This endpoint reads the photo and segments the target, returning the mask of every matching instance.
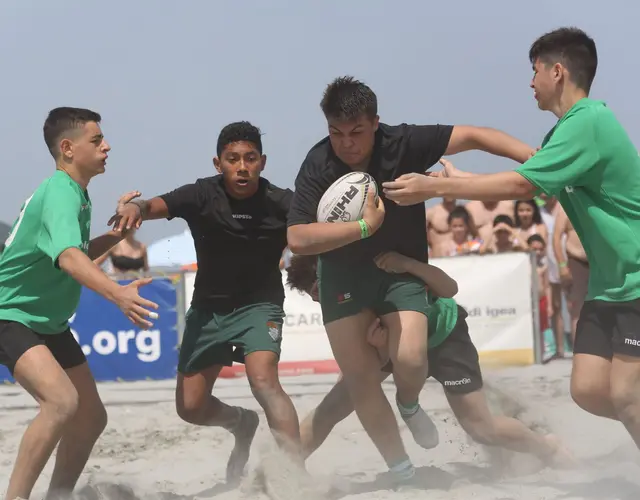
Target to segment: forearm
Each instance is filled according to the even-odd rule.
[[[498,201],[518,199],[532,199],[536,190],[532,184],[516,172],[506,172],[497,174],[477,175],[471,179],[467,177],[433,178],[432,190],[436,197],[440,197],[486,201]]]
[[[446,298],[450,298],[456,295],[458,291],[457,282],[441,269],[426,263],[413,259],[407,259],[406,264],[406,268],[407,272],[421,279],[435,295]]]
[[[361,239],[361,231],[360,224],[356,221],[351,222],[329,223],[314,223],[294,225],[288,228],[287,236],[289,249],[295,254],[302,255],[316,255],[328,252],[352,243]]]
[[[113,281],[86,255],[80,250],[76,248],[69,248],[59,256],[58,261],[60,268],[83,286],[92,290],[99,294],[108,300],[113,301],[117,292],[119,285]]]
[[[524,163],[529,159],[533,150],[530,146],[504,132],[493,128],[477,127],[472,135],[473,149],[481,150],[494,155],[509,158],[519,163]]]
[[[148,200],[134,200],[128,203],[137,205],[139,207],[141,216],[143,220],[153,220],[165,218],[169,216],[168,208],[163,199],[159,197],[156,197]]]
[[[114,231],[110,231],[91,240],[89,244],[88,255],[91,260],[95,260],[104,256],[114,246],[122,240],[122,235]],[[107,259],[102,259],[103,261]]]
[[[567,260],[563,247],[562,243],[562,239],[563,231],[554,231],[553,238],[553,251],[557,262],[559,266]]]

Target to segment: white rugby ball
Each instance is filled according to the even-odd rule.
[[[366,200],[367,194],[372,189],[377,200],[378,192],[376,183],[372,176],[364,172],[350,172],[337,180],[329,187],[322,197],[318,205],[317,214],[317,222],[346,222],[355,221],[361,218]]]

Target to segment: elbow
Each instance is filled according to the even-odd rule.
[[[454,280],[450,280],[444,291],[447,292],[442,295],[444,299],[445,298],[453,298],[458,292],[458,285],[456,281]]]
[[[515,180],[513,188],[513,194],[516,200],[530,200],[534,198],[536,194],[536,188],[526,179],[518,174],[518,178]]]
[[[305,228],[304,225],[296,225],[288,228],[287,233],[287,244],[292,253],[298,255],[309,255],[313,254],[310,244],[304,233]]]
[[[61,253],[58,257],[57,262],[58,267],[64,272],[69,273],[72,265],[73,259],[73,248],[68,248]]]

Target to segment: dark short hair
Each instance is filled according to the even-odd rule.
[[[101,123],[101,115],[88,109],[68,107],[58,107],[50,111],[44,123],[43,130],[44,139],[48,149],[54,159],[57,159],[60,153],[58,146],[60,141],[64,138],[68,138],[71,132],[75,132],[89,122]]]
[[[515,227],[514,226],[513,220],[509,216],[502,214],[496,216],[493,221],[493,227],[497,226],[498,224],[502,223],[506,224],[511,227]]]
[[[537,234],[532,234],[527,240],[527,244],[530,246],[532,243],[537,242],[541,243],[544,246],[546,246],[546,243],[544,239],[541,235]]]
[[[462,219],[467,226],[471,226],[471,220],[472,222],[471,216],[468,210],[463,206],[456,206],[449,214],[447,223],[450,225],[454,219]]]
[[[534,199],[529,200],[517,200],[514,205],[514,219],[515,227],[520,227],[521,223],[520,218],[518,214],[518,207],[522,204],[526,204],[532,207],[533,213],[532,220],[533,224],[542,224],[542,218],[539,206],[537,204]]]
[[[365,115],[370,119],[374,119],[377,115],[377,99],[376,95],[367,85],[360,81],[356,80],[350,76],[338,77],[330,83],[325,90],[321,101],[320,106],[324,114],[327,119],[348,120],[354,119],[361,115]]]
[[[261,133],[260,129],[247,121],[240,121],[226,125],[221,131],[218,137],[217,146],[217,155],[220,156],[225,148],[230,144],[237,142],[244,141],[248,142],[254,145],[261,155],[264,148],[262,148]]]
[[[588,93],[596,74],[598,59],[595,41],[583,31],[574,27],[563,27],[547,33],[538,38],[530,47],[529,58],[532,64],[539,60],[547,66],[559,63],[566,67],[570,74],[570,78],[576,86]]]
[[[317,255],[292,255],[289,267],[286,269],[287,273],[287,277],[286,284],[292,289],[296,289],[304,292],[309,293],[313,285],[317,278],[316,274],[317,264]]]

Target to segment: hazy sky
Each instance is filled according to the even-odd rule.
[[[529,84],[532,74],[527,55],[531,42],[542,33],[563,25],[579,25],[597,40],[600,62],[592,97],[605,100],[626,127],[633,141],[640,144],[640,102],[637,96],[640,67],[638,63],[640,4],[626,0],[547,0],[530,3],[501,0],[438,2],[423,0],[250,0],[150,0],[97,2],[86,0],[1,0],[0,5],[0,72],[2,79],[0,126],[0,164],[4,167],[0,192],[0,219],[12,223],[24,199],[52,172],[53,164],[42,139],[42,123],[49,109],[59,106],[89,107],[103,114],[103,130],[112,147],[106,173],[90,183],[94,207],[93,234],[101,233],[120,193],[137,188],[148,198],[212,173],[216,139],[220,128],[231,121],[250,120],[262,129],[268,161],[265,176],[280,186],[291,187],[306,151],[327,133],[319,103],[325,85],[338,75],[351,74],[367,82],[378,95],[381,120],[387,122],[469,124],[498,127],[536,146],[556,118],[537,109]],[[481,172],[513,168],[513,163],[480,153],[466,153],[452,158],[460,168]],[[139,236],[146,242],[183,231],[183,222],[156,221],[145,224]]]

